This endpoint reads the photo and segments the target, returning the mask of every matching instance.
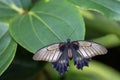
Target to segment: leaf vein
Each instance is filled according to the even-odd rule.
[[[33,17],[29,16],[31,25],[33,26],[31,26],[33,30],[33,31],[38,39],[42,44],[43,46],[44,44],[44,42],[40,40],[43,40],[41,39],[40,38],[36,32],[36,29],[35,29],[33,24],[31,23],[33,23],[32,18]]]
[[[33,16],[39,20],[51,31],[59,40],[64,41],[54,32],[56,31],[53,31],[49,25],[41,18],[38,16],[34,14]]]

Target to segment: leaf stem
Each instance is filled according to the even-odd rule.
[[[20,13],[21,14],[23,14],[25,11],[21,8],[17,7],[16,5],[12,4],[11,7],[12,9]]]

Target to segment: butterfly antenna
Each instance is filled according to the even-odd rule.
[[[69,34],[68,39],[70,39],[71,35],[76,31],[77,27],[70,33],[70,36]]]

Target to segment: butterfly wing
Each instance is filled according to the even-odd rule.
[[[62,52],[61,50],[62,54],[59,59],[55,62],[52,63],[54,68],[57,70],[55,71],[57,71],[61,74],[62,74],[67,71],[69,64],[68,50],[68,48],[65,48]]]
[[[62,43],[58,44],[54,44],[43,48],[37,51],[35,55],[33,57],[34,60],[43,61],[47,61],[52,62],[53,66],[56,70],[57,71],[61,74],[62,74],[67,71],[67,68],[69,65],[68,50],[65,46],[66,46],[65,43]]]
[[[93,42],[85,41],[74,41],[73,43],[72,41],[72,46],[71,51],[72,49],[72,54],[74,62],[74,63],[78,69],[82,69],[84,66],[88,66],[88,62],[89,62],[91,57],[93,57],[97,55],[102,55],[107,53],[107,49],[103,46],[99,44]]]
[[[59,45],[59,49],[62,54],[59,59],[55,62],[52,63],[54,68],[57,70],[55,71],[57,71],[61,74],[62,74],[67,71],[68,65],[69,67],[69,63],[68,50],[68,46],[67,48],[68,44],[66,43],[60,43]]]
[[[55,44],[48,46],[41,49],[37,51],[35,55],[33,56],[33,60],[41,61],[45,61],[54,62],[58,60],[62,53],[63,52],[60,52],[59,48],[59,44]]]
[[[107,53],[107,49],[103,46],[94,42],[84,41],[78,41],[79,45],[79,49],[77,50],[81,56],[85,58],[89,58],[93,57],[97,55],[103,55]]]
[[[78,69],[82,69],[84,66],[88,66],[88,62],[91,60],[88,58],[83,58],[81,54],[79,54],[79,52],[73,47],[72,49],[71,47],[72,53],[72,57],[74,62],[74,66],[75,64]]]

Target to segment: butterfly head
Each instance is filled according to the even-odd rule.
[[[67,43],[70,43],[70,39],[67,39]]]

